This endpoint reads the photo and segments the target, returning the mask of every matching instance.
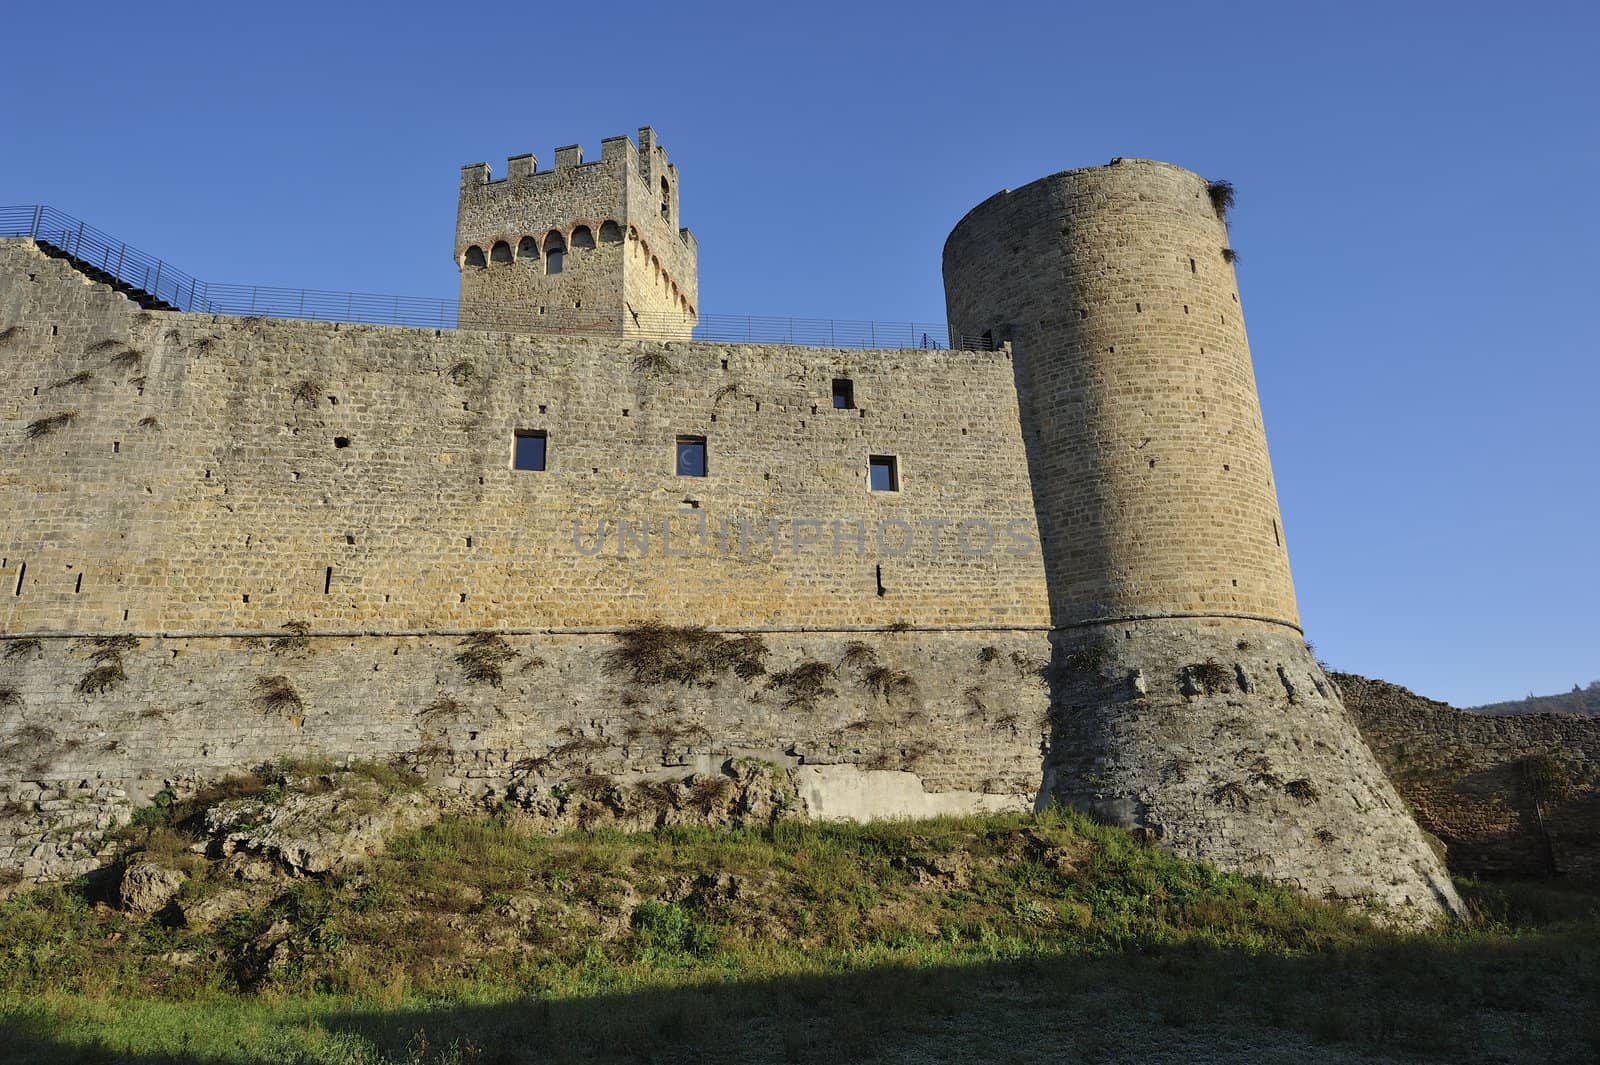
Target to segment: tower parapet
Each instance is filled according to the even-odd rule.
[[[587,332],[599,335],[688,339],[698,315],[697,245],[689,230],[679,227],[679,175],[649,127],[640,128],[638,147],[626,135],[604,139],[600,159],[585,163],[581,145],[556,148],[553,169],[542,170],[531,152],[508,158],[506,178],[495,180],[486,162],[463,166],[455,240],[455,259],[461,274],[461,325],[513,328],[531,332]]]
[[[1195,173],[1159,161],[1119,159],[1106,166],[1065,171],[991,197],[958,222],[943,251],[951,332],[1012,341],[1020,414],[1041,541],[1053,630],[1052,737],[1046,763],[1046,791],[1189,854],[1231,868],[1293,881],[1317,893],[1372,897],[1415,913],[1459,907],[1449,880],[1376,762],[1302,635],[1236,282],[1220,190]]]

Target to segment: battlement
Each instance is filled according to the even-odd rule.
[[[462,169],[462,190],[507,182],[513,182],[551,173],[604,164],[632,164],[631,168],[649,186],[653,177],[664,177],[675,186],[678,174],[677,167],[670,162],[666,151],[659,143],[652,127],[639,127],[637,145],[628,135],[618,135],[605,138],[601,141],[601,157],[586,163],[582,144],[565,145],[554,149],[554,168],[540,171],[536,154],[529,152],[507,157],[506,176],[496,179],[488,162],[478,162],[464,165]]]

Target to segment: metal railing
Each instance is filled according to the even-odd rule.
[[[870,349],[959,348],[979,351],[996,347],[990,337],[953,336],[943,323],[858,321],[767,316],[703,315],[692,321],[672,313],[614,315],[461,302],[457,300],[205,282],[52,207],[35,205],[0,207],[0,237],[26,237],[125,288],[152,298],[161,307],[195,313],[433,328],[555,333],[635,338]]]

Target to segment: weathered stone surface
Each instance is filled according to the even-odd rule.
[[[737,763],[876,767],[916,774],[916,793],[984,793],[1025,804],[1037,791],[1048,696],[1040,670],[1050,651],[1043,632],[853,633],[769,634],[766,674],[745,680],[723,670],[712,685],[639,684],[607,667],[618,640],[610,634],[508,635],[502,685],[469,682],[457,660],[463,637],[320,637],[288,652],[247,638],[149,639],[121,652],[128,683],[90,700],[73,690],[93,646],[86,640],[47,639],[24,659],[0,659],[25,693],[20,715],[0,729],[41,721],[71,736],[117,735],[115,750],[93,743],[53,749],[50,767],[36,777],[29,767],[0,762],[0,805],[9,792],[62,796],[64,808],[117,824],[168,786],[183,794],[238,769],[288,757],[406,759],[442,790],[493,803],[505,799],[558,827],[585,817],[648,828],[664,817],[706,822],[680,786],[675,809],[633,798],[614,805],[591,795],[593,778],[618,781],[627,795],[645,780],[677,786],[696,773],[715,778],[746,772]],[[746,788],[735,778],[736,789],[716,805],[722,823],[766,823],[781,800],[771,788]],[[873,648],[877,667],[913,677],[916,687],[886,700],[845,657],[855,643]],[[35,846],[61,815],[0,809],[0,844]],[[836,671],[813,699],[792,705],[772,675],[818,662]],[[83,849],[96,835],[86,830],[82,842],[61,836],[34,870],[49,877],[93,855]],[[255,703],[255,678],[282,675],[302,703],[291,716]],[[110,783],[128,796],[98,798],[78,786],[87,779]]]
[[[204,928],[226,920],[238,913],[248,910],[261,900],[252,892],[238,888],[226,888],[193,901],[183,900],[178,903],[178,912],[186,926],[193,928]]]
[[[213,849],[222,857],[245,853],[274,860],[295,876],[322,874],[357,864],[382,847],[390,836],[409,831],[438,819],[439,805],[421,792],[388,793],[374,782],[346,776],[333,781],[331,790],[310,794],[294,791],[275,801],[244,799],[224,802],[205,811],[205,830],[213,839]]]
[[[1223,619],[1171,619],[1086,627],[1063,634],[1057,649],[1055,733],[1045,771],[1052,793],[1113,823],[1143,832],[1169,848],[1237,870],[1295,883],[1310,893],[1375,902],[1401,917],[1462,910],[1448,876],[1364,741],[1338,695],[1297,632],[1281,625]],[[1128,680],[1137,670],[1152,681],[1142,694]]]
[[[138,914],[153,914],[163,909],[178,895],[188,877],[184,871],[163,865],[156,859],[140,854],[132,857],[124,867],[118,886],[118,898],[123,908]]]
[[[1423,827],[1443,841],[1452,870],[1476,876],[1544,877],[1553,875],[1600,876],[1600,718],[1557,714],[1498,716],[1465,711],[1415,694],[1397,685],[1341,673],[1334,678],[1369,743]]]

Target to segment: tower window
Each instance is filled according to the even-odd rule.
[[[469,268],[480,269],[487,267],[486,257],[481,247],[474,245],[468,248],[464,257],[464,265]]]
[[[832,404],[835,409],[854,409],[855,405],[853,395],[853,383],[851,379],[845,378],[837,378],[832,380]]]
[[[676,442],[676,471],[678,476],[695,477],[707,477],[706,437],[700,436],[679,436]]]
[[[620,243],[623,238],[620,228],[616,222],[608,220],[601,225],[599,238],[602,243]]]
[[[541,472],[546,471],[547,449],[547,436],[545,431],[518,430],[515,434],[512,467],[517,470]]]
[[[564,258],[566,250],[566,245],[562,235],[558,232],[553,231],[547,235],[544,245],[544,251],[546,259],[546,273],[551,274],[561,273],[564,267]]]
[[[491,263],[511,263],[513,259],[511,248],[508,242],[501,240],[493,244],[490,255]]]
[[[592,232],[589,227],[580,225],[572,233],[571,245],[576,250],[587,250],[595,247],[595,242]]]
[[[671,221],[671,197],[670,186],[667,179],[664,176],[661,180],[661,195],[662,199],[661,210],[661,215],[664,220]]]
[[[537,260],[540,256],[539,244],[536,238],[529,236],[525,236],[520,239],[517,250],[518,258],[524,260]]]
[[[875,492],[897,492],[899,488],[898,465],[896,456],[873,455],[869,457],[869,489]]]

